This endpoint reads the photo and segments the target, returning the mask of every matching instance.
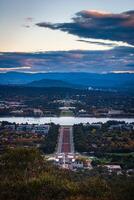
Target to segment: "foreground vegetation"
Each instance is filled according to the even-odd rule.
[[[46,154],[51,154],[55,152],[56,150],[58,138],[59,132],[59,125],[56,125],[52,123],[51,124],[49,131],[49,132],[46,136],[44,140],[41,144],[40,149]]]
[[[0,158],[0,199],[3,200],[41,200],[131,200],[134,195],[134,177],[118,176],[114,175],[109,177],[109,176],[96,170],[87,171],[83,172],[73,172],[66,170],[58,168],[45,160],[41,153],[34,149],[24,149],[20,148],[22,149],[9,150],[3,155]]]
[[[93,155],[99,158],[94,161],[95,165],[112,163],[115,164],[120,164],[123,169],[133,169],[134,167],[134,130],[132,129],[127,130],[126,128],[122,129],[110,130],[109,127],[114,124],[114,125],[118,125],[120,123],[115,121],[114,121],[110,121],[102,125],[101,128],[94,127],[89,125],[84,126],[83,124],[75,125],[74,126],[74,138],[75,150],[81,153],[85,153],[85,152],[89,155]],[[124,124],[124,122],[121,123]]]

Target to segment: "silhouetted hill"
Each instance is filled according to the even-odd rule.
[[[20,85],[29,84],[32,82],[43,80],[43,82],[37,83],[32,83],[32,85],[36,86],[36,84],[40,85],[42,87],[41,85],[44,85],[46,87],[47,84],[51,86],[51,84],[54,85],[54,82],[50,84],[50,80],[57,81],[64,81],[62,82],[56,83],[60,88],[60,84],[61,85],[69,87],[76,86],[80,86],[96,88],[103,89],[121,89],[125,90],[129,89],[133,90],[134,88],[134,74],[128,74],[130,73],[122,74],[116,74],[112,73],[106,74],[84,73],[71,73],[73,72],[67,73],[39,73],[33,74],[29,73],[10,72],[6,73],[1,73],[0,76],[0,84],[7,85]],[[49,79],[49,83],[46,82],[48,82]]]
[[[81,88],[81,86],[73,84],[60,80],[55,80],[45,79],[41,79],[43,80],[36,81],[30,82],[32,83],[27,84],[27,86],[34,87],[55,87],[58,88],[56,87],[67,88]]]

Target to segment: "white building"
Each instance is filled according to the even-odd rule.
[[[39,124],[41,125],[34,125],[32,132],[34,133],[41,134],[47,134],[49,130],[49,125]]]
[[[119,115],[123,113],[123,111],[121,110],[109,110],[108,113],[108,115]]]
[[[119,173],[121,173],[121,166],[119,165],[104,165],[104,166],[110,173],[114,172]]]

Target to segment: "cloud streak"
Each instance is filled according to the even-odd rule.
[[[23,20],[25,21],[23,25],[22,26],[26,28],[30,28],[34,20],[34,18],[32,17],[27,17]]]
[[[8,71],[12,71],[21,70],[21,71],[26,70],[28,70],[32,67],[26,66],[20,66],[22,67],[18,67],[4,68],[0,68],[0,71],[3,72],[4,70],[4,72]]]
[[[134,45],[134,11],[129,11],[117,14],[101,12],[93,10],[92,11],[84,10],[75,14],[75,15],[70,23],[54,23],[42,22],[35,24],[39,27],[48,28],[54,30],[60,30],[64,32],[78,36],[81,38],[88,38],[99,39],[117,41],[121,41],[129,44]]]
[[[109,43],[97,41],[86,40],[80,39],[78,40],[77,41],[86,43],[98,45],[109,46],[113,47],[117,45],[112,44],[114,43]]]
[[[116,72],[122,72],[120,71],[127,72],[132,72],[134,69],[134,48],[130,47],[116,47],[116,48],[108,50],[102,51],[86,51],[82,50],[72,51],[56,51],[28,53],[1,53],[0,56],[0,71],[4,72],[5,71],[10,71],[15,70],[13,71],[44,72],[81,72],[104,73],[108,73],[112,71]]]

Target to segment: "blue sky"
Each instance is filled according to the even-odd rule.
[[[35,72],[72,71],[83,71],[103,73],[108,72],[134,72],[134,4],[134,0],[55,0],[0,0],[0,53],[0,72],[13,71]],[[19,54],[20,52],[30,52],[30,54]],[[43,52],[42,54],[32,53],[33,52],[39,52],[39,51]],[[18,53],[12,53],[11,52],[18,52]]]
[[[134,1],[130,0],[77,0],[73,0],[69,1],[65,0],[0,0],[0,17],[1,21],[0,26],[0,51],[37,51],[41,50],[45,51],[54,50],[87,49],[85,50],[91,49],[96,50],[103,49],[107,49],[108,47],[100,45],[91,44],[83,43],[76,40],[80,39],[75,35],[68,34],[59,30],[53,31],[49,29],[41,29],[34,24],[41,22],[49,22],[53,23],[62,22],[70,22],[72,17],[74,17],[76,13],[82,10],[93,10],[109,12],[114,13],[119,13],[134,9]]]

